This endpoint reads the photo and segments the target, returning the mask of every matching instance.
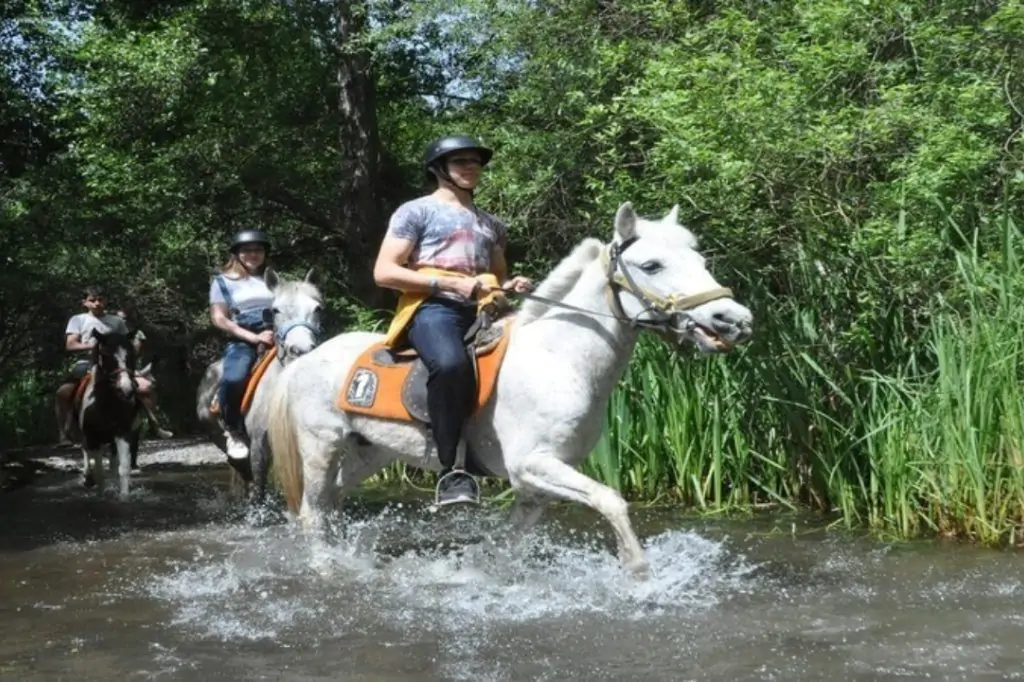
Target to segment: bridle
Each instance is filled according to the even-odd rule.
[[[637,236],[619,243],[612,243],[602,254],[602,258],[607,261],[605,270],[608,281],[608,290],[616,318],[634,328],[640,327],[665,332],[680,330],[687,317],[687,312],[711,301],[732,297],[733,293],[731,289],[724,287],[717,287],[690,296],[663,295],[640,286],[635,282],[621,254],[637,240]],[[626,316],[621,299],[623,291],[633,295],[642,305],[642,310],[631,319]],[[640,319],[645,313],[650,315],[652,319]]]
[[[277,347],[277,357],[279,362],[284,363],[285,355],[284,351],[285,347],[284,343],[287,336],[290,332],[297,328],[304,328],[310,331],[314,340],[314,345],[318,345],[322,334],[322,329],[320,325],[304,320],[290,320],[279,329],[275,329],[274,333],[275,343]]]
[[[134,400],[138,386],[134,371],[119,365],[111,369],[103,363],[104,353],[98,348],[93,363],[93,385],[97,387],[103,385],[112,390],[119,400],[130,401]],[[125,396],[116,386],[119,377],[126,372],[132,387],[132,392],[131,396]],[[105,382],[100,382],[101,377]],[[109,358],[110,354],[105,356]]]
[[[662,333],[680,333],[688,317],[687,312],[711,301],[732,297],[732,290],[725,287],[716,287],[693,295],[681,296],[675,294],[664,295],[638,285],[622,257],[623,252],[638,240],[637,236],[620,242],[613,242],[602,250],[601,256],[607,281],[607,293],[612,314],[589,310],[530,293],[514,292],[518,296],[552,306],[596,316],[609,317],[634,329],[640,328]],[[632,318],[625,313],[621,298],[623,292],[629,293],[640,302],[642,309]],[[643,320],[645,314],[650,316]]]

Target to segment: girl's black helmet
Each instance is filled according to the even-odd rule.
[[[242,245],[255,243],[262,244],[269,256],[271,248],[271,242],[265,233],[259,230],[250,229],[243,230],[235,234],[231,242],[230,251],[237,255],[239,249]]]

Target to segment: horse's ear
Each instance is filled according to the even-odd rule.
[[[675,204],[666,216],[663,217],[662,222],[672,225],[678,225],[678,221],[679,205]]]
[[[627,201],[620,205],[615,218],[615,230],[616,234],[621,241],[625,241],[635,237],[636,231],[636,221],[637,217],[631,202]]]
[[[94,329],[93,334],[94,339],[100,344],[104,344],[107,340],[107,336],[104,332]]]
[[[311,267],[307,272],[304,278],[304,281],[311,284],[315,286],[319,286],[320,279],[319,275],[314,267]]]
[[[272,267],[268,267],[264,274],[264,280],[269,289],[274,290],[280,283],[280,279],[276,272]]]

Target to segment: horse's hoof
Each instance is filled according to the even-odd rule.
[[[624,567],[629,573],[631,577],[639,581],[645,581],[650,578],[650,566],[646,558],[641,558],[625,563]]]

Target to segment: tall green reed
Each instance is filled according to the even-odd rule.
[[[968,537],[987,543],[1019,542],[1024,520],[1024,391],[1021,387],[1024,362],[1024,274],[1020,271],[1021,235],[1009,216],[999,221],[1001,248],[985,258],[976,244],[956,256],[956,277],[946,290],[952,298],[935,297],[927,324],[915,336],[896,308],[881,316],[869,348],[845,348],[830,337],[827,292],[808,259],[795,262],[788,281],[823,305],[789,305],[772,300],[750,347],[722,358],[697,358],[674,354],[657,342],[642,341],[625,379],[610,402],[608,431],[584,469],[635,499],[670,498],[711,511],[746,507],[753,503],[804,504],[837,515],[847,526],[865,526],[903,538],[932,533]]]

